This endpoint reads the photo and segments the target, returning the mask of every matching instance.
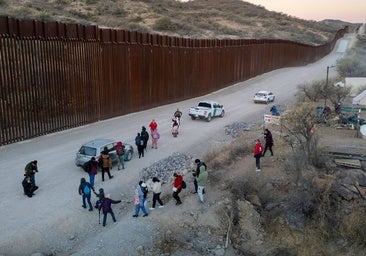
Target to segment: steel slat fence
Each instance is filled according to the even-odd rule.
[[[31,20],[19,20],[0,16],[0,124],[1,136],[0,145],[3,145],[129,113],[202,95],[225,87],[275,69],[291,66],[297,66],[313,62],[328,54],[333,48],[336,41],[348,31],[347,27],[339,31],[330,43],[319,46],[311,46],[283,40],[206,40],[171,37],[120,30],[102,29],[95,26],[85,26],[74,24],[64,24],[55,22],[47,23]]]

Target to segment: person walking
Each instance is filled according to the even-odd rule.
[[[156,121],[154,120],[156,119],[152,119],[152,120],[149,125],[151,133],[158,128],[156,127],[158,126]]]
[[[113,211],[111,206],[112,204],[116,204],[121,203],[121,200],[114,200],[110,199],[110,195],[109,194],[103,198],[102,202],[99,207],[99,211],[102,210],[103,214],[103,225],[105,228],[106,224],[107,216],[108,212],[111,216],[114,223],[115,221],[116,223],[116,219]]]
[[[273,156],[272,145],[273,147],[273,138],[271,132],[267,129],[265,129],[264,134],[265,144],[264,153],[263,151],[263,156],[265,156],[265,154],[268,148],[271,153],[271,156]]]
[[[205,166],[201,165],[199,174],[196,178],[198,185],[198,195],[201,202],[204,203],[204,198],[203,193],[207,182],[208,174],[207,170],[206,170]]]
[[[118,170],[123,169],[125,169],[124,164],[125,151],[125,147],[120,140],[118,143],[117,141],[116,147],[116,151],[118,163]]]
[[[90,184],[94,187],[95,174],[96,175],[98,171],[98,163],[95,158],[96,157],[92,157],[90,160],[85,163],[83,167],[86,172],[87,172],[89,176],[89,180]]]
[[[201,169],[205,169],[207,172],[207,166],[204,162],[199,159],[195,159],[196,168],[197,169],[192,171],[192,175],[194,176],[194,187],[195,189],[193,193],[194,194],[198,193],[198,185],[197,178],[199,177]],[[204,195],[205,191],[203,188],[203,193]]]
[[[24,190],[24,194],[31,198],[34,194],[33,192],[39,187],[36,188],[32,185],[30,177],[26,174],[24,174],[24,178],[22,182],[23,190]]]
[[[182,187],[183,178],[180,174],[174,173],[173,176],[174,176],[173,187],[173,197],[176,201],[176,205],[178,205],[182,204],[181,200],[179,196],[180,191],[181,193]]]
[[[78,191],[79,191],[79,194],[82,195],[82,207],[85,208],[86,208],[86,200],[89,206],[89,211],[93,211],[93,208],[90,200],[91,198],[91,191],[94,191],[95,193],[94,187],[88,182],[87,182],[85,178],[81,178],[81,179]]]
[[[256,159],[255,164],[256,162],[256,170],[257,172],[261,171],[260,166],[260,159],[262,156],[262,154],[263,150],[262,145],[259,139],[257,139],[255,140],[254,153],[254,158]]]
[[[174,117],[178,120],[179,126],[180,124],[180,118],[181,120],[182,113],[179,109],[178,107],[174,114]]]
[[[101,188],[99,189],[99,193],[94,192],[95,196],[96,195],[98,199],[96,202],[94,207],[97,209],[99,209],[100,204],[101,206],[102,200],[103,200],[105,196],[104,190],[105,189]]]
[[[34,160],[30,162],[25,166],[25,170],[24,171],[27,176],[31,178],[30,179],[31,183],[34,188],[38,189],[38,186],[36,186],[35,177],[35,173],[39,172],[38,171],[37,160]]]
[[[138,152],[139,158],[144,157],[144,143],[141,137],[140,133],[137,133],[137,136],[135,138],[135,142]]]
[[[102,159],[102,180],[104,183],[104,174],[107,173],[109,178],[109,179],[113,179],[111,178],[115,177],[110,174],[110,170],[112,167],[112,162],[109,156],[108,148],[106,146],[102,152],[101,151],[100,159]]]
[[[143,150],[146,150],[148,139],[149,141],[149,134],[144,126],[142,126],[141,134],[141,138],[143,141]]]
[[[158,149],[157,148],[157,144],[160,137],[160,135],[157,130],[156,128],[152,133],[151,135],[152,137],[152,148]]]
[[[141,209],[144,215],[142,216],[144,217],[148,216],[148,212],[147,212],[145,207],[144,204],[145,200],[144,199],[144,194],[141,186],[143,182],[141,180],[136,188],[134,196],[135,214],[132,216],[136,218],[139,216],[140,209]]]
[[[156,177],[153,177],[152,182],[153,182],[152,186],[153,198],[152,207],[148,209],[153,210],[154,210],[157,202],[160,204],[159,208],[163,208],[165,206],[160,198],[161,192],[161,184],[160,180]]]

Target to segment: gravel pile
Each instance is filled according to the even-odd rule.
[[[255,124],[249,124],[245,122],[235,122],[229,125],[225,126],[225,134],[231,137],[232,138],[237,138],[241,133],[246,131],[250,131],[252,127]]]
[[[154,177],[157,177],[163,183],[171,182],[170,181],[172,178],[174,172],[185,174],[186,172],[191,170],[191,164],[194,159],[190,156],[180,153],[175,152],[170,156],[155,163],[148,167],[142,169],[140,173],[140,178],[146,181],[150,180]]]

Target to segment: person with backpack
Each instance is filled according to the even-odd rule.
[[[110,170],[112,167],[112,162],[109,156],[109,152],[107,147],[105,147],[101,154],[99,158],[101,159],[102,165],[101,169],[102,171],[102,180],[104,183],[104,177],[105,171],[108,175],[109,179],[113,179],[111,178],[115,177],[110,174]]]
[[[149,133],[147,132],[145,127],[143,125],[142,127],[141,134],[141,138],[143,141],[143,149],[146,150],[148,139],[149,141]]]
[[[89,211],[93,211],[93,208],[90,200],[91,198],[91,191],[95,192],[94,187],[88,182],[87,182],[85,178],[81,178],[81,179],[78,191],[81,196],[82,194],[82,207],[85,208],[86,208],[86,200],[88,203],[89,207]]]
[[[119,170],[122,168],[120,167],[121,165],[123,170],[124,168],[125,170],[124,163],[125,151],[125,147],[122,143],[122,142],[118,141],[120,142],[117,142],[116,147],[116,151],[118,163],[118,170]]]
[[[102,209],[103,215],[103,225],[105,228],[107,217],[108,212],[111,215],[113,222],[116,222],[116,219],[113,211],[111,206],[112,204],[116,204],[121,203],[121,200],[114,200],[110,199],[110,195],[109,194],[103,198],[101,203],[99,206],[99,213]]]
[[[153,194],[153,198],[152,207],[148,209],[153,210],[155,209],[156,202],[159,202],[160,205],[159,208],[163,208],[165,206],[160,198],[161,192],[161,184],[160,180],[156,177],[153,177],[152,181],[153,183],[152,188]]]
[[[146,198],[144,198],[145,194],[142,188],[143,181],[140,181],[138,185],[135,190],[134,197],[135,213],[132,217],[137,218],[139,215],[140,209],[141,209],[144,215],[142,216],[145,217],[149,215],[147,211],[146,210],[144,203],[145,203]]]
[[[254,152],[253,154],[255,159],[257,160],[255,160],[256,166],[256,171],[259,172],[261,171],[260,166],[260,159],[262,156],[263,148],[261,143],[259,139],[256,139],[255,141]]]
[[[207,166],[204,162],[199,159],[195,159],[196,169],[197,170],[192,170],[192,174],[194,178],[194,185],[195,189],[193,193],[194,194],[198,193],[198,185],[197,178],[199,177],[201,169],[205,169],[207,172]],[[203,188],[203,193],[204,195],[205,191]]]
[[[140,133],[137,133],[137,136],[135,138],[135,142],[138,152],[139,158],[144,157],[144,142],[141,137]]]
[[[174,173],[173,176],[174,176],[173,187],[173,197],[176,201],[176,205],[178,205],[182,204],[181,200],[179,196],[180,191],[181,193],[182,188],[183,178],[180,174]]]
[[[157,144],[160,137],[160,135],[157,130],[156,128],[152,133],[151,135],[152,137],[152,148],[158,149],[157,148]]]
[[[33,187],[35,188],[39,188],[36,186],[35,179],[35,173],[39,172],[38,171],[37,160],[34,160],[30,162],[25,166],[25,170],[24,171],[27,176],[30,177],[31,182]]]
[[[146,210],[146,208],[147,196],[149,191],[148,190],[146,183],[145,183],[142,181],[140,181],[139,184],[141,187],[141,189],[143,193],[143,204]]]
[[[94,188],[95,175],[97,175],[98,169],[98,163],[95,158],[96,157],[93,157],[83,165],[83,170],[87,172],[89,176],[90,183]]]

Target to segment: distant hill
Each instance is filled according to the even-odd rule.
[[[0,15],[24,19],[33,19],[45,21],[56,21],[66,23],[90,24],[99,26],[174,36],[206,39],[210,38],[253,39],[284,39],[314,45],[322,44],[332,39],[336,31],[347,25],[353,26],[354,24],[338,21],[327,20],[320,22],[299,19],[282,13],[269,11],[262,7],[239,0],[197,0],[186,2],[171,0],[37,0],[27,1],[0,0]]]

